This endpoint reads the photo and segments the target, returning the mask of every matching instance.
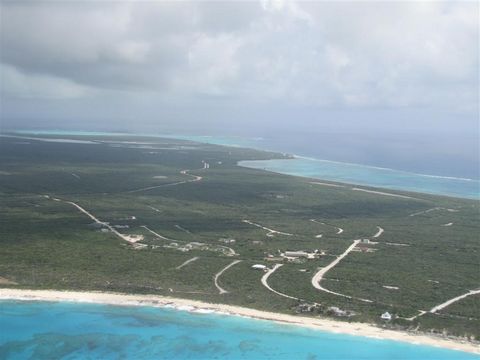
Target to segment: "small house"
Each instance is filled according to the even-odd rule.
[[[255,264],[250,268],[257,270],[266,270],[267,268],[267,266],[260,264]]]
[[[388,321],[390,321],[392,318],[392,316],[388,311],[386,312],[381,315],[381,319]]]

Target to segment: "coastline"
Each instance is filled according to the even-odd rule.
[[[359,169],[353,178],[343,178],[337,175],[333,177],[325,174],[321,176],[309,175],[288,171],[281,171],[277,169],[264,169],[273,173],[333,182],[351,186],[357,185],[371,188],[404,192],[421,195],[433,196],[480,201],[480,192],[479,194],[480,179],[419,173],[411,171],[359,163],[338,161],[318,158],[307,155],[288,153],[292,157],[288,159],[250,160],[238,161],[237,166],[252,169],[262,169],[263,165],[259,167],[242,164],[255,161],[266,163],[273,160],[302,160],[347,167]],[[286,154],[284,151],[259,146],[250,141],[235,143],[227,140],[232,137],[224,136],[196,135],[162,134],[155,135],[138,133],[74,131],[50,130],[26,130],[12,129],[6,133],[48,136],[131,136],[141,136],[155,138],[167,138],[228,147],[252,149],[253,150]],[[394,175],[412,177],[408,180],[402,180],[391,186],[392,181],[397,181],[393,178],[386,179],[384,183],[362,180],[361,170],[386,172]],[[405,187],[404,182],[410,183],[421,182],[426,180],[434,181],[438,183],[425,184],[417,188]],[[458,187],[458,183],[463,183],[476,189],[462,192],[455,191]],[[259,140],[259,138],[249,138],[237,137],[241,139]],[[451,181],[457,183],[452,185]]]
[[[382,191],[391,191],[410,194],[413,196],[422,196],[420,195],[443,197],[455,199],[480,201],[480,194],[476,189],[480,184],[479,180],[473,179],[448,177],[431,175],[421,174],[399,170],[356,164],[345,163],[327,160],[323,160],[293,155],[293,158],[285,159],[253,160],[242,160],[237,162],[237,166],[249,169],[261,170],[277,174],[292,176],[307,179],[314,181],[327,181],[347,187],[361,186]],[[370,169],[375,171],[395,173],[420,178],[428,178],[433,181],[460,182],[475,186],[475,191],[470,193],[446,191],[441,183],[436,185],[442,187],[442,190],[428,189],[425,186],[417,188],[412,188],[406,187],[400,183],[392,184],[392,178],[385,180],[390,184],[382,183],[375,183],[368,181],[350,178],[345,178],[323,174],[321,177],[314,174],[304,174],[292,169],[287,170],[278,168],[278,166],[269,167],[272,163],[279,162],[296,161],[294,160],[315,162],[322,163],[328,163],[336,165],[354,167],[362,169]],[[380,178],[380,175],[375,178]]]
[[[272,321],[283,324],[289,324],[333,333],[366,337],[385,340],[404,342],[417,345],[431,346],[477,354],[480,354],[480,348],[477,344],[465,341],[460,342],[448,339],[444,339],[424,334],[413,334],[405,332],[383,329],[373,325],[364,323],[348,323],[328,319],[314,318],[269,312],[231,305],[210,303],[194,300],[184,299],[155,295],[142,295],[115,293],[97,292],[60,291],[54,290],[33,290],[6,288],[0,288],[0,300],[62,302],[70,302],[91,303],[120,306],[144,306],[170,308],[195,313],[215,313],[224,315],[248,317],[255,319]]]

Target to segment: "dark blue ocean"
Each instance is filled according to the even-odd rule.
[[[218,314],[201,314],[170,309],[147,307],[127,307],[61,302],[28,302],[0,301],[0,359],[49,359],[220,359],[325,360],[329,359],[342,360],[478,360],[479,356],[469,353],[397,342],[323,332],[290,325],[283,325],[271,322]]]

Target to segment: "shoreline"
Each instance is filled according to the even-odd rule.
[[[247,144],[240,145],[218,142],[210,142],[199,138],[216,138],[216,136],[212,136],[169,134],[159,134],[157,135],[137,133],[120,133],[96,132],[80,131],[76,133],[73,131],[49,130],[23,130],[16,129],[8,130],[5,134],[29,134],[43,136],[57,136],[62,135],[79,136],[83,137],[88,136],[136,136],[165,139],[173,139],[227,147],[250,149],[265,152],[269,152],[281,154],[288,154],[279,150],[261,148]],[[480,194],[476,193],[472,194],[466,194],[450,193],[413,189],[406,189],[399,186],[384,186],[356,181],[351,182],[337,179],[333,179],[320,178],[302,175],[263,169],[266,171],[273,173],[317,180],[322,180],[352,186],[362,186],[375,189],[396,191],[421,195],[446,197],[455,199],[480,201]],[[441,179],[453,181],[480,183],[480,179],[450,176],[417,173],[417,172],[365,164],[338,161],[325,159],[321,159],[309,156],[296,154],[291,154],[291,158],[281,160],[287,160],[302,159],[358,167],[375,169],[384,171],[395,172],[421,177]],[[241,160],[237,162],[237,166],[252,169],[260,169],[260,168],[243,165],[239,163],[246,161],[263,161],[278,160],[280,159],[270,159],[268,160]]]
[[[366,323],[351,323],[319,318],[314,318],[270,312],[231,305],[210,303],[194,300],[176,298],[157,295],[141,295],[117,293],[46,290],[33,290],[6,288],[0,288],[0,300],[60,302],[69,302],[90,303],[120,306],[145,306],[165,308],[171,308],[182,311],[188,311],[194,313],[215,313],[220,315],[239,316],[262,320],[273,321],[282,324],[289,324],[333,333],[365,337],[377,339],[404,342],[416,345],[430,346],[472,353],[480,355],[480,346],[476,343],[465,341],[460,342],[448,339],[444,339],[424,334],[414,334],[400,331],[388,330]]]
[[[392,191],[419,196],[430,196],[448,198],[459,200],[480,201],[480,194],[468,195],[463,195],[450,193],[430,192],[424,189],[420,190],[405,189],[397,186],[383,186],[381,185],[350,181],[340,179],[333,179],[322,177],[314,177],[311,175],[305,175],[292,172],[287,172],[254,166],[246,165],[245,162],[265,162],[279,160],[309,159],[307,158],[303,157],[296,157],[289,159],[250,160],[241,160],[237,162],[237,166],[242,167],[247,169],[260,170],[276,174],[296,177],[310,180],[311,182],[320,181],[325,181],[337,184],[341,187],[354,187],[359,186],[381,191]],[[421,176],[433,178],[439,178],[449,180],[454,180],[450,178],[425,175],[413,173],[408,173],[417,176]],[[468,179],[454,181],[475,182],[480,182],[480,180]],[[337,163],[333,161],[314,159],[310,159],[313,161]],[[384,170],[395,172],[399,170],[385,168]],[[375,168],[379,170],[383,168]]]

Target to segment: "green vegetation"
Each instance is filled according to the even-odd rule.
[[[280,261],[285,264],[269,277],[269,285],[275,290],[319,305],[315,311],[304,315],[331,316],[330,305],[353,312],[354,316],[340,318],[349,321],[365,321],[384,324],[379,315],[386,310],[398,317],[384,326],[414,329],[480,338],[479,294],[463,299],[435,314],[426,314],[410,321],[405,320],[459,295],[479,287],[480,244],[479,243],[479,201],[388,191],[413,197],[408,199],[311,184],[309,179],[287,176],[238,167],[237,161],[283,157],[278,154],[238,148],[230,148],[169,139],[137,137],[90,137],[92,144],[50,142],[10,137],[0,137],[0,276],[16,283],[9,287],[113,291],[169,295],[288,313],[297,311],[298,302],[272,293],[259,282],[264,272],[251,269],[252,264],[272,266]],[[310,282],[318,268],[328,265],[357,239],[365,238],[378,243],[362,245],[374,251],[353,251],[325,275],[321,286],[353,298],[338,296],[315,289]],[[123,234],[143,235],[144,239],[134,244],[126,242],[104,227],[92,224],[93,220],[67,201],[74,202],[102,221],[114,226]],[[312,259],[265,261],[267,255],[277,256],[287,250],[323,251],[325,255]],[[213,282],[214,275],[237,258],[242,261],[224,272],[218,283],[229,292],[221,295]],[[243,220],[292,235],[270,233]],[[180,269],[175,268],[193,257],[200,257]],[[225,247],[233,249],[238,255],[229,257]],[[182,249],[192,242],[205,244]],[[378,225],[385,230],[377,239]],[[368,299],[373,302],[362,302],[358,298]]]

